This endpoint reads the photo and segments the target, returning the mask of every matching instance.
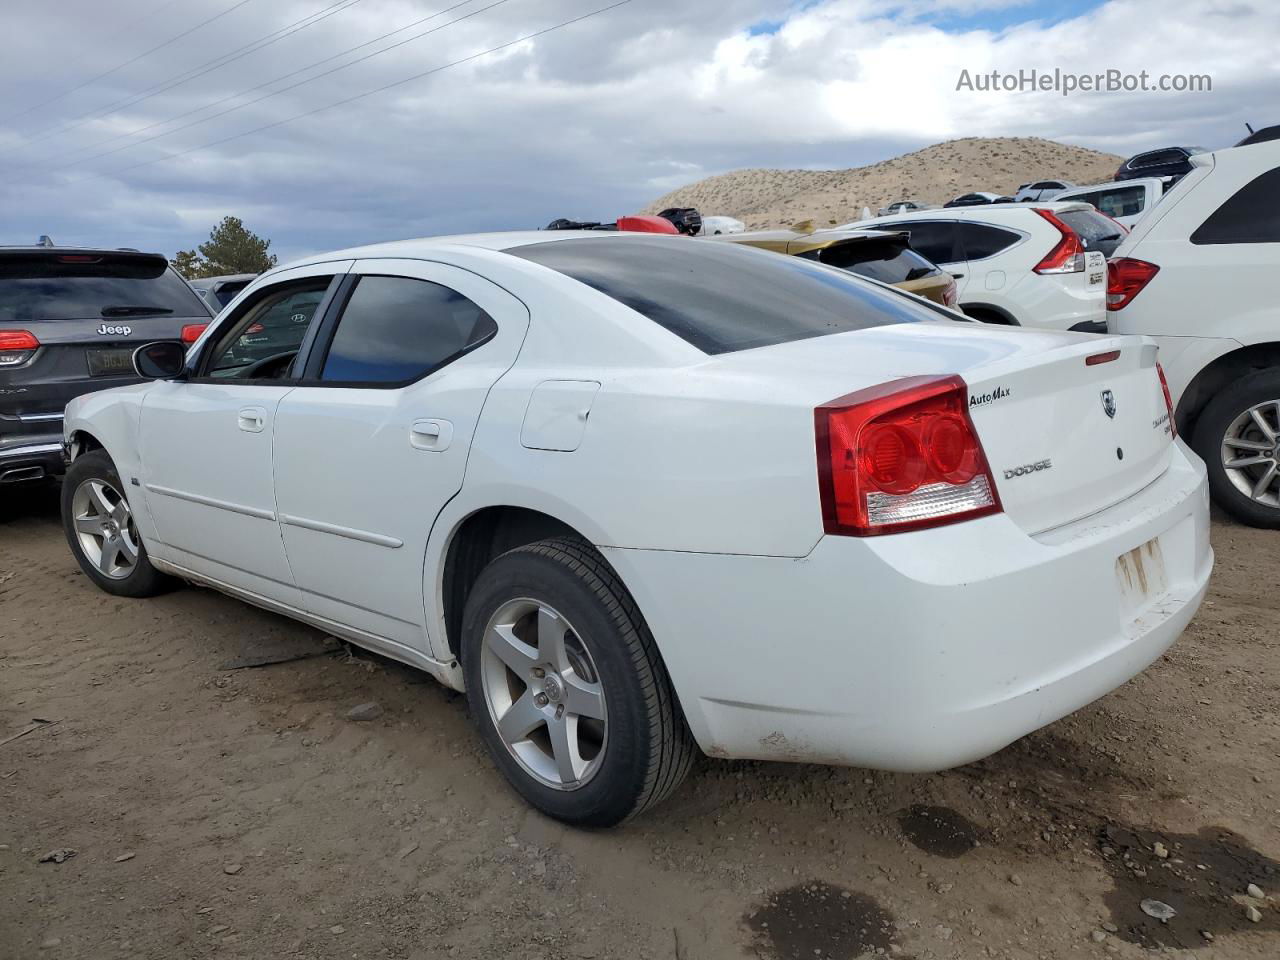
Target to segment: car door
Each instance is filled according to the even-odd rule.
[[[156,383],[144,398],[140,424],[141,480],[165,560],[233,587],[296,607],[297,593],[283,547],[277,519],[273,478],[273,429],[277,406],[295,384],[293,361],[351,260],[285,272],[249,296],[234,312],[221,318],[194,349],[185,379]]]
[[[471,272],[439,263],[391,259],[357,261],[324,321],[302,383],[278,404],[275,434],[276,498],[288,560],[307,611],[360,630],[375,639],[426,651],[424,564],[427,538],[437,514],[461,486],[473,434],[489,389],[513,364],[528,327],[528,310],[515,296]]]

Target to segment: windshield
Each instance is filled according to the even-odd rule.
[[[633,236],[571,239],[510,248],[506,252],[556,270],[619,301],[710,355],[879,326],[937,319],[928,309],[844,273],[806,260],[737,246],[676,237]]]
[[[106,254],[30,254],[0,255],[0,322],[42,321],[165,315],[207,319],[209,313],[194,292],[169,267],[162,257]]]

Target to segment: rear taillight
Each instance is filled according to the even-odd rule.
[[[1156,367],[1168,415],[1171,439],[1176,438],[1177,432],[1172,399],[1166,376],[1161,365],[1157,362]]]
[[[40,345],[38,339],[32,334],[25,330],[0,330],[0,368],[5,367],[19,366],[31,358]]]
[[[902,532],[956,522],[1002,511],[991,471],[967,410],[967,387],[959,376],[906,378],[853,393],[815,409],[819,486],[825,531],[830,534],[865,536]]]
[[[1080,238],[1076,232],[1048,209],[1033,208],[1033,212],[1039,215],[1060,232],[1060,240],[1033,269],[1037,274],[1059,274],[1083,272],[1085,263],[1085,250]]]
[[[1160,269],[1157,265],[1141,260],[1122,257],[1108,261],[1107,307],[1108,311],[1118,311],[1130,303],[1145,287]]]
[[[181,341],[186,344],[192,344],[198,339],[208,326],[208,323],[191,324],[184,325],[181,330]]]
[[[958,300],[958,288],[954,278],[948,277],[948,282],[942,293],[942,299],[945,306],[954,308]]]

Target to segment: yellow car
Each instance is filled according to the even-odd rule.
[[[817,261],[892,285],[957,311],[957,288],[953,277],[911,248],[908,233],[883,230],[837,230],[813,232],[810,223],[796,224],[797,229],[759,231],[720,235],[706,238],[711,241],[744,244]]]

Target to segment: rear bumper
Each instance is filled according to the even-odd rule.
[[[61,475],[65,470],[64,446],[61,431],[61,418],[56,424],[60,432],[46,433],[29,433],[0,437],[0,483],[8,483]]]
[[[633,592],[655,634],[694,735],[712,756],[835,763],[903,771],[939,770],[978,759],[1118,688],[1158,657],[1182,632],[1202,601],[1212,564],[1204,467],[1180,445],[1171,469],[1143,491],[1096,515],[1036,537],[1027,536],[1004,514],[917,533],[866,539],[825,537],[807,558],[795,559],[604,549]],[[1124,585],[1120,557],[1151,542],[1161,558],[1162,582],[1148,593]]]

